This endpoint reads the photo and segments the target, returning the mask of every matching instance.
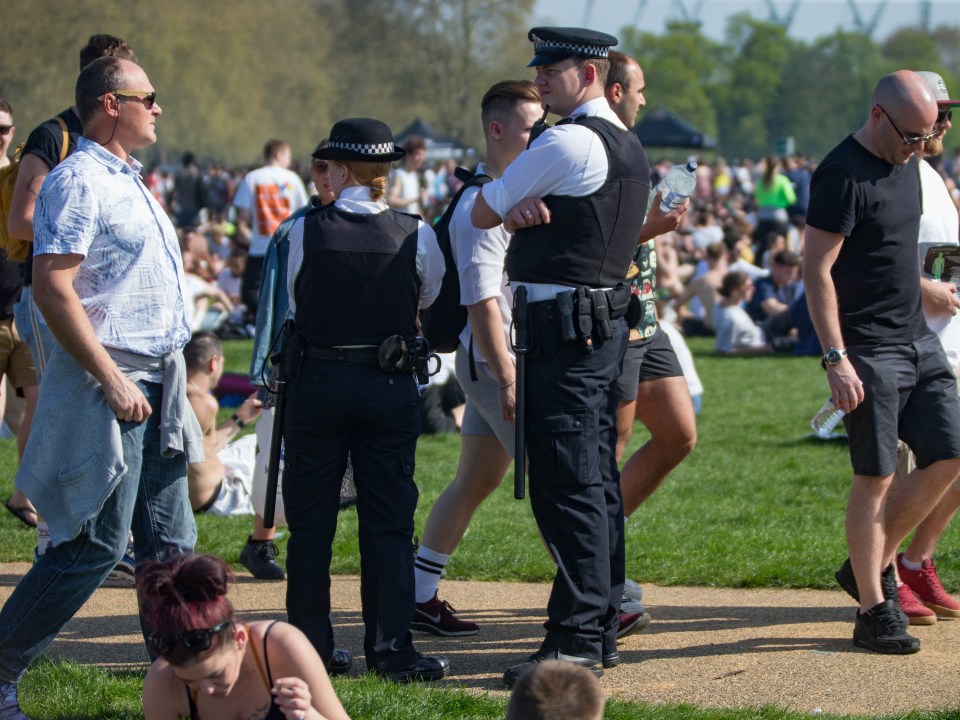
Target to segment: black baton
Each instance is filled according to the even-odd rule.
[[[529,346],[529,325],[526,286],[520,285],[514,293],[513,324],[515,329],[513,346],[516,356],[516,406],[515,411],[514,498],[520,500],[525,499],[525,463],[526,459],[525,440],[525,356]]]
[[[266,529],[274,527],[275,514],[284,431],[285,397],[287,379],[285,357],[283,348],[290,339],[289,335],[292,330],[292,323],[288,320],[284,325],[282,337],[283,341],[280,352],[274,354],[271,359],[276,369],[276,393],[267,478],[264,503],[263,524]]]

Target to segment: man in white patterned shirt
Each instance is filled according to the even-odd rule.
[[[76,87],[76,105],[85,130],[76,152],[50,172],[39,195],[34,218],[34,297],[60,346],[48,363],[32,433],[17,480],[49,522],[52,545],[21,581],[0,612],[0,720],[27,718],[18,705],[16,684],[32,660],[41,653],[122,557],[132,524],[137,560],[158,559],[192,550],[197,534],[187,495],[186,463],[203,460],[199,426],[185,399],[186,377],[181,349],[190,337],[183,302],[184,278],[175,232],[167,216],[140,179],[140,164],[128,153],[156,142],[155,123],[162,111],[148,77],[135,62],[103,57],[82,70]]]

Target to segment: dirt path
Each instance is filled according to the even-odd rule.
[[[942,621],[931,627],[913,629],[924,645],[920,654],[902,657],[876,655],[854,648],[850,642],[855,606],[841,591],[743,590],[647,586],[644,598],[655,619],[647,631],[621,641],[622,665],[606,672],[601,684],[610,697],[653,703],[685,703],[714,707],[778,705],[797,711],[872,715],[960,707],[960,652],[960,621]],[[481,633],[471,638],[451,639],[416,634],[417,648],[426,653],[446,653],[455,668],[448,684],[484,692],[502,692],[501,671],[537,649],[542,635],[543,611],[549,590],[548,585],[443,581],[443,594],[464,616],[482,623]],[[56,641],[52,652],[56,657],[111,667],[142,667],[146,660],[137,622],[133,590],[105,589],[98,591]],[[335,577],[332,598],[338,644],[358,654],[362,651],[362,630],[359,609],[359,580],[354,577]],[[261,583],[243,575],[231,598],[247,619],[284,618],[285,583]],[[4,600],[28,565],[22,564],[0,565],[0,601]]]

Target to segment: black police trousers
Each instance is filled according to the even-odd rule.
[[[412,540],[418,491],[414,481],[415,448],[420,426],[418,386],[412,376],[384,372],[376,365],[304,358],[296,377],[289,382],[286,397],[283,496],[289,530],[287,604],[289,621],[305,633],[327,664],[335,648],[330,617],[330,566],[339,505],[339,492],[349,452],[352,459],[356,487],[361,567],[361,598],[367,668],[386,672],[409,666],[417,659],[409,629],[415,605]]]
[[[597,660],[616,649],[617,621],[624,583],[624,518],[616,456],[616,429],[617,385],[627,341],[626,321],[622,318],[611,321],[614,336],[605,342],[593,333],[593,352],[583,353],[579,340],[563,342],[558,322],[538,322],[531,325],[532,350],[527,354],[526,423],[531,506],[544,539],[558,567],[548,604],[543,647]]]

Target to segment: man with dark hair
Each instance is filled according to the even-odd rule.
[[[197,166],[194,154],[190,152],[185,152],[182,159],[182,166],[174,176],[171,208],[175,216],[177,227],[182,228],[194,228],[200,224],[200,213],[207,205],[206,185],[202,174]]]
[[[650,432],[651,438],[629,458],[621,470],[620,484],[625,516],[629,517],[663,482],[671,471],[693,450],[697,439],[694,407],[681,366],[669,338],[659,325],[656,310],[656,237],[677,228],[680,218],[687,211],[689,200],[667,213],[663,213],[658,196],[652,200],[638,238],[633,260],[627,277],[641,306],[638,321],[629,330],[628,343],[618,384],[620,396],[617,412],[617,461],[621,459],[632,433],[635,417],[641,420]],[[642,69],[634,59],[623,53],[612,50],[609,55],[610,70],[605,84],[605,96],[612,109],[628,128],[632,128],[639,109],[645,106],[645,81]],[[625,626],[623,613],[643,613],[645,620],[635,626],[634,631],[643,629],[650,619],[641,600],[643,590],[629,578],[625,583],[620,623]]]
[[[51,170],[76,149],[82,126],[77,108],[73,105],[33,130],[28,137],[21,154],[20,166],[7,220],[10,237],[32,242],[34,209],[41,186]],[[30,252],[22,266],[23,287],[19,301],[14,308],[14,321],[18,334],[28,345],[39,385],[48,360],[56,347],[56,342],[33,299],[33,256]],[[117,57],[137,62],[134,52],[122,39],[107,34],[92,35],[79,53],[80,71],[99,57]],[[128,586],[133,585],[133,552],[131,548],[108,578],[107,583]],[[46,524],[41,517],[37,519],[38,538],[36,554],[41,556],[49,543],[49,535]],[[32,508],[31,503],[21,491],[17,490],[10,502],[17,508]]]
[[[194,463],[188,466],[188,484],[191,506],[195,512],[207,512],[218,515],[251,515],[255,513],[252,497],[253,474],[256,455],[256,436],[251,434],[238,439],[232,440],[246,425],[253,422],[260,416],[262,404],[255,393],[246,399],[229,419],[218,425],[216,419],[220,407],[213,393],[224,373],[224,358],[221,340],[211,331],[199,331],[193,335],[183,350],[188,380],[187,398],[198,419],[203,435],[205,461],[201,463]],[[283,569],[276,563],[274,545],[271,539],[268,552],[256,565],[258,579],[284,579]],[[240,561],[247,566],[249,560],[242,552]]]
[[[842,587],[860,602],[853,635],[853,644],[875,652],[900,654],[918,652],[921,641],[907,633],[907,619],[900,609],[893,560],[902,539],[928,514],[960,472],[960,409],[956,383],[939,341],[924,321],[916,256],[922,201],[917,155],[932,137],[938,114],[936,100],[919,76],[903,69],[880,79],[872,95],[866,123],[827,155],[814,173],[805,235],[804,278],[808,307],[824,353],[822,360],[835,406],[844,411],[854,476],[846,514],[846,535],[850,555],[835,576]],[[898,437],[904,440],[916,454],[917,466],[901,483],[893,485]]]
[[[424,163],[426,152],[425,138],[415,135],[408,138],[404,144],[406,154],[398,167],[391,171],[389,179],[389,189],[387,195],[387,202],[394,209],[408,213],[422,215],[424,209],[421,203],[422,193],[420,171]]]
[[[796,345],[796,337],[791,335],[794,325],[791,310],[793,303],[802,295],[803,287],[799,276],[800,257],[791,250],[780,250],[773,255],[769,276],[756,279],[755,284],[755,292],[750,302],[745,308],[748,314],[764,331],[765,337],[773,349],[779,351],[792,350]]]
[[[265,166],[246,174],[238,187],[232,203],[238,210],[238,241],[248,246],[249,254],[241,282],[241,292],[243,303],[247,309],[247,323],[255,323],[259,300],[260,278],[267,246],[273,234],[283,220],[309,201],[303,182],[298,175],[289,169],[291,162],[291,150],[289,145],[281,140],[271,139],[264,146]]]
[[[416,608],[411,628],[444,636],[472,635],[478,631],[478,624],[458,619],[449,604],[437,596],[438,582],[448,561],[463,536],[476,509],[501,483],[514,455],[515,367],[509,339],[512,293],[504,280],[503,263],[510,237],[502,226],[482,230],[474,227],[469,217],[480,188],[468,187],[458,199],[449,227],[451,247],[460,280],[461,301],[467,309],[467,319],[456,355],[457,376],[467,397],[461,430],[461,452],[455,478],[437,500],[427,519],[415,564]],[[485,139],[485,160],[477,167],[477,174],[497,179],[527,144],[531,130],[541,112],[539,95],[533,83],[525,81],[502,81],[492,86],[481,99],[481,116]]]
[[[123,556],[132,524],[137,559],[161,560],[178,553],[192,553],[197,533],[187,497],[187,463],[203,459],[198,421],[187,403],[185,365],[181,350],[189,338],[183,293],[184,277],[175,229],[140,177],[141,165],[129,153],[156,142],[155,124],[162,111],[147,74],[131,61],[109,57],[94,61],[82,71],[77,82],[77,106],[84,129],[76,152],[51,172],[40,191],[35,210],[36,301],[61,347],[48,364],[33,430],[16,480],[48,520],[52,545],[23,578],[0,612],[0,719],[25,719],[17,699],[17,684],[32,660],[40,655]]]
[[[532,345],[526,356],[525,423],[531,506],[545,542],[558,567],[547,610],[546,636],[538,652],[504,672],[504,683],[511,687],[522,674],[544,659],[559,659],[585,666],[597,675],[620,662],[617,650],[618,619],[624,586],[623,508],[616,459],[616,378],[620,375],[627,338],[626,316],[631,293],[624,281],[640,233],[649,190],[649,164],[639,140],[612,111],[604,95],[608,50],[618,39],[606,34],[578,28],[535,28],[530,31],[541,103],[565,119],[536,138],[497,179],[483,186],[470,215],[475,226],[486,229],[502,224],[514,231],[506,256],[506,269],[515,297],[521,288],[529,303],[528,321]]]
[[[601,720],[604,712],[604,693],[598,681],[587,669],[554,660],[547,660],[534,667],[517,681],[510,698],[505,720],[597,720]]]

